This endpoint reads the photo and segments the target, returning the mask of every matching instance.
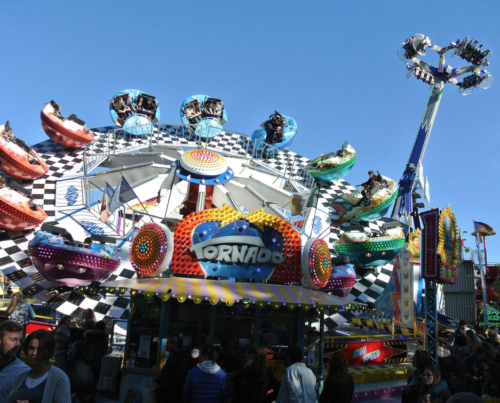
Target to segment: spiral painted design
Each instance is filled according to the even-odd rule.
[[[310,246],[308,257],[308,267],[311,279],[314,284],[320,288],[324,287],[328,283],[332,269],[330,252],[326,243],[323,239],[316,239]]]
[[[168,246],[167,237],[164,229],[159,224],[149,223],[140,228],[133,236],[130,246],[129,254],[131,263],[136,272],[142,275],[148,275],[153,273],[161,267],[165,259],[166,253]]]

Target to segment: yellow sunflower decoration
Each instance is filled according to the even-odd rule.
[[[454,213],[451,210],[449,206],[441,213],[439,224],[439,238],[438,253],[440,254],[441,262],[446,265],[456,268],[458,263],[459,251],[459,239],[456,220]]]

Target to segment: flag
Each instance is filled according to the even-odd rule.
[[[102,222],[107,222],[110,217],[113,214],[108,210],[109,202],[109,201],[113,194],[114,190],[106,181],[105,183],[105,188],[103,196],[102,204],[101,205],[100,218]]]
[[[126,177],[122,177],[113,194],[111,198],[107,207],[110,212],[113,213],[120,207],[124,204],[136,198],[137,198],[131,186],[125,178]]]
[[[308,208],[312,207],[316,208],[318,203],[319,197],[320,186],[314,186],[310,191],[310,193],[306,203],[306,207]]]
[[[498,233],[497,232],[493,230],[493,228],[486,224],[485,223],[473,221],[474,227],[474,232],[470,235],[477,236],[475,235],[488,236],[495,235]]]
[[[161,204],[161,194],[163,189],[171,190],[175,177],[176,172],[178,165],[178,164],[175,165],[173,165],[169,173],[164,180],[161,185],[158,193],[157,200],[157,204]]]

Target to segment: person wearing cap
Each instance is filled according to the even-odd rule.
[[[164,365],[153,389],[155,393],[155,402],[160,403],[179,402],[183,402],[183,394],[184,386],[189,370],[188,358],[182,350],[183,340],[183,334],[178,331],[167,336],[166,350],[170,354]]]

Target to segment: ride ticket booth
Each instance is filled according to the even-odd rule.
[[[133,235],[130,248],[130,263],[142,278],[125,282],[104,283],[100,286],[129,291],[131,296],[130,314],[123,365],[120,398],[124,398],[129,388],[138,390],[144,402],[151,398],[150,389],[161,370],[167,357],[165,349],[168,335],[179,331],[184,335],[183,348],[188,353],[205,343],[220,345],[223,349],[219,364],[228,374],[229,378],[240,370],[248,360],[246,352],[251,345],[264,346],[268,349],[268,364],[278,378],[284,373],[288,346],[304,347],[304,361],[320,375],[323,367],[322,355],[323,311],[334,312],[353,303],[319,290],[328,283],[332,270],[330,253],[323,239],[303,239],[293,225],[261,209],[245,216],[225,205],[223,209],[198,210],[177,223],[173,237],[166,225],[152,223],[144,226]],[[320,321],[320,331],[313,331],[305,324]],[[305,346],[318,345],[306,352]],[[191,365],[195,366],[197,362],[193,357]]]

